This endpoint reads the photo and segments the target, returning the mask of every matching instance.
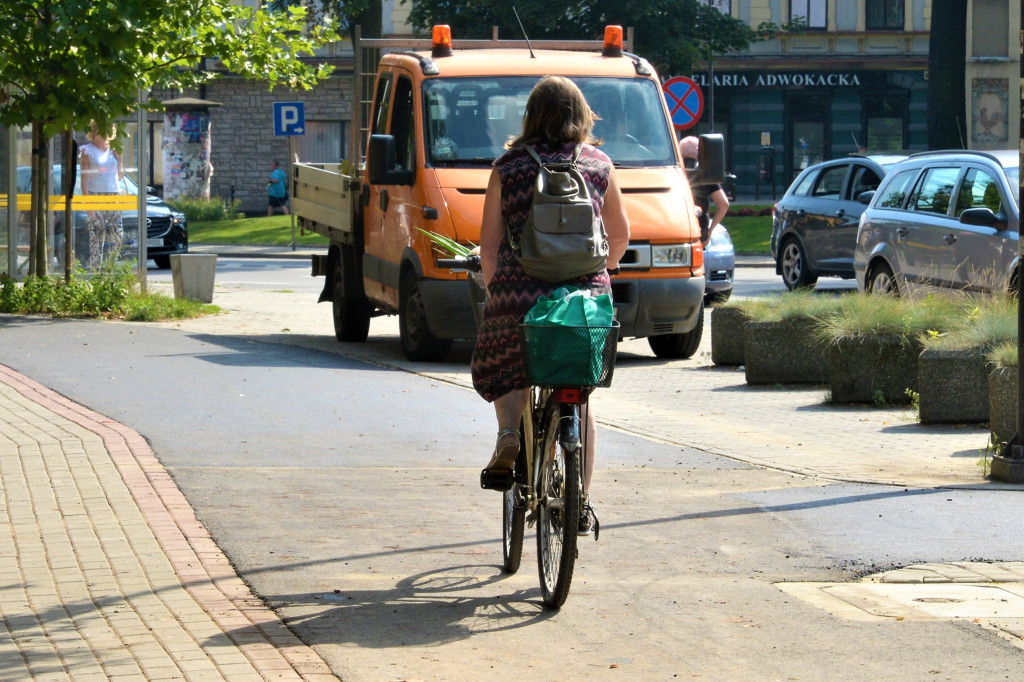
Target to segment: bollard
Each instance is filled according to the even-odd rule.
[[[173,288],[175,298],[189,298],[208,303],[212,302],[217,257],[216,254],[172,254],[170,258],[171,264]]]

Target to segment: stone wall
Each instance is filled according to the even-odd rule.
[[[340,71],[310,91],[294,91],[280,86],[270,92],[265,82],[247,80],[240,77],[224,75],[206,84],[203,92],[193,91],[154,92],[153,97],[163,100],[185,97],[196,97],[222,104],[210,108],[211,130],[211,161],[213,168],[210,190],[211,197],[239,200],[244,213],[265,213],[267,206],[266,186],[272,160],[277,159],[286,167],[289,145],[287,137],[275,137],[273,125],[273,102],[294,101],[304,102],[306,121],[351,121],[351,71]],[[150,121],[162,120],[162,113],[150,113]]]

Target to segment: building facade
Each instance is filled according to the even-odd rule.
[[[725,55],[701,65],[691,77],[703,88],[705,110],[695,130],[720,132],[726,136],[729,167],[736,176],[737,193],[762,197],[778,196],[808,164],[857,152],[919,151],[927,148],[928,55],[932,0],[706,0],[709,4],[754,27],[765,21],[781,25],[801,16],[808,27],[802,32],[784,33],[771,40],[757,43],[744,52]],[[1018,45],[1021,23],[1019,2],[1004,0],[968,0],[965,65],[967,110],[963,118],[963,147],[975,149],[1002,149],[1015,147],[1020,135],[1020,52]]]

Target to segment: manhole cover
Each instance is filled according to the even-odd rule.
[[[915,602],[939,604],[952,603],[959,603],[964,601],[963,599],[936,597],[927,597],[923,598],[916,598],[911,601]]]

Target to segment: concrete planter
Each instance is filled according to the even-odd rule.
[[[747,383],[752,384],[800,383],[825,384],[829,382],[831,361],[828,347],[817,332],[818,323],[808,318],[766,322],[748,322],[743,328],[745,360],[745,374]]]
[[[925,349],[918,358],[918,389],[920,404],[920,421],[925,424],[946,423],[975,423],[988,421],[990,404],[989,379],[989,369],[985,351],[980,348],[963,349]]]
[[[711,317],[712,362],[717,365],[735,366],[743,365],[745,361],[743,329],[749,318],[741,308],[734,306],[725,306],[712,309]]]
[[[188,298],[207,303],[212,303],[217,258],[216,254],[173,254],[170,256],[172,275],[172,281],[175,298]]]
[[[999,367],[993,370],[988,377],[990,415],[989,419],[990,427],[995,442],[1000,443],[1008,441],[1016,434],[1017,400],[1017,379],[1016,368]]]
[[[831,376],[830,381],[831,401],[838,403],[872,403],[882,399],[887,403],[907,403],[911,399],[906,393],[907,389],[918,391],[918,357],[922,349],[919,342],[894,336],[866,336],[833,340],[830,345]]]

